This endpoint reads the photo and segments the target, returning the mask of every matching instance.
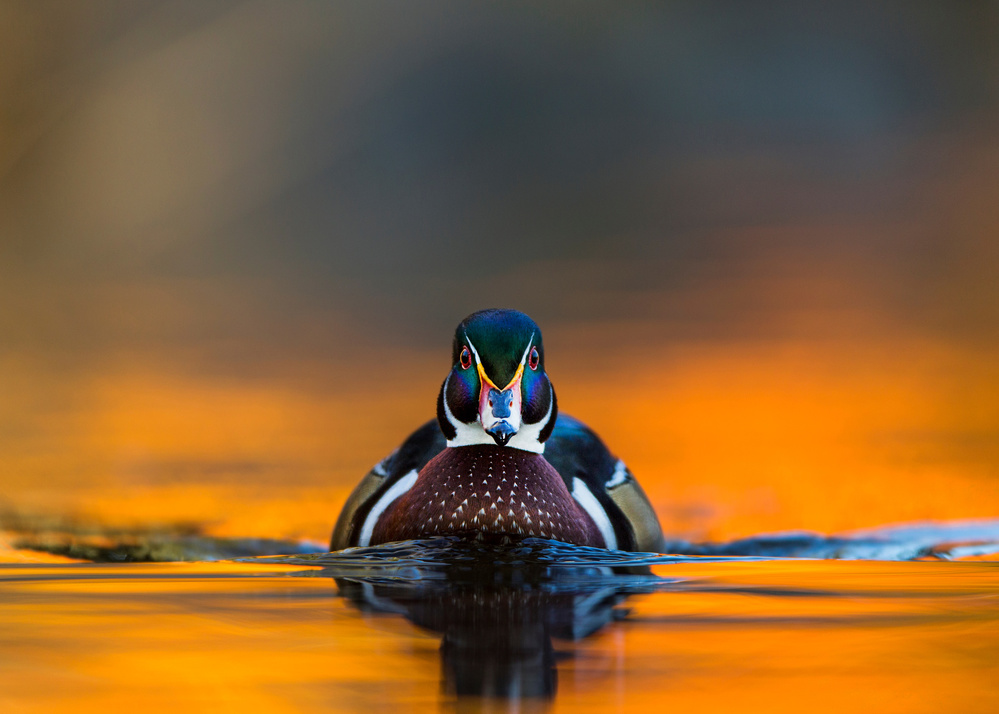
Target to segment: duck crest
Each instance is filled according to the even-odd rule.
[[[373,530],[373,543],[444,535],[495,534],[546,538],[604,548],[604,542],[595,523],[576,503],[558,472],[540,454],[490,445],[473,445],[444,449],[424,467],[412,488],[394,502]]]

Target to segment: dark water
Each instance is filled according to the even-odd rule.
[[[708,555],[667,555],[620,553],[533,539],[500,547],[443,538],[327,553],[242,558],[235,562],[2,564],[0,571],[0,711],[103,711],[124,707],[144,710],[381,711],[436,709],[468,711],[657,711],[674,708],[762,711],[992,712],[999,704],[999,563],[982,554],[999,552],[999,521],[980,521],[887,528],[836,538],[800,535],[769,536],[726,544],[689,546]],[[778,557],[791,554],[816,558],[836,553],[838,560]]]

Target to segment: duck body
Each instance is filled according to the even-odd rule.
[[[425,505],[447,479],[437,479],[435,465],[423,473],[432,460],[449,452],[461,453],[466,447],[449,448],[436,421],[428,421],[407,438],[400,447],[373,467],[360,482],[344,506],[333,533],[330,550],[416,538],[475,533],[477,528],[467,526],[451,528],[441,515],[453,522],[444,506],[438,513]],[[604,533],[598,527],[599,541],[594,538],[589,526],[585,526],[586,538],[577,539],[559,537],[562,532],[537,531],[536,535],[578,544],[640,552],[663,552],[664,538],[655,513],[640,485],[622,461],[613,456],[597,435],[584,424],[570,416],[560,413],[542,459],[555,473],[574,503],[563,510],[596,525],[594,520],[576,499],[595,500],[606,517]],[[464,507],[460,513],[476,515],[481,507],[488,513],[492,511],[485,499],[506,498],[504,490],[495,491],[470,478],[468,483],[458,485],[470,491],[462,497],[481,498],[478,508]],[[450,481],[443,500],[457,512],[457,493],[450,498]],[[501,528],[491,529],[487,522],[480,531],[498,533]],[[518,534],[513,522],[504,517],[511,533]],[[530,536],[530,527],[525,531],[523,517],[520,534]],[[529,482],[518,479],[528,493]],[[517,461],[529,460],[517,454]],[[422,473],[423,482],[416,491]]]
[[[452,370],[443,383],[438,400],[438,417],[413,432],[398,449],[373,467],[356,487],[343,508],[331,538],[330,550],[442,535],[538,537],[589,546],[632,551],[661,552],[665,541],[655,513],[642,489],[623,462],[614,457],[597,435],[580,421],[558,412],[555,393],[544,369],[540,330],[525,314],[509,310],[490,310],[470,315],[456,330]]]
[[[495,445],[471,445],[444,449],[432,458],[419,472],[413,487],[391,504],[373,528],[372,542],[385,542],[447,534],[474,536],[489,534],[533,536],[605,548],[604,542],[594,521],[573,499],[559,474],[542,455]]]

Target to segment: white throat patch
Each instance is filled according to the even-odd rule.
[[[450,378],[450,373],[445,382],[442,395],[445,417],[454,429],[456,433],[454,438],[447,441],[447,447],[454,447],[476,445],[496,445],[494,439],[486,433],[478,417],[474,423],[465,423],[456,418],[451,411],[447,402],[447,389]],[[522,424],[520,429],[510,440],[504,448],[515,448],[543,455],[545,444],[539,441],[540,434],[551,418],[554,399],[551,398],[547,414],[537,424]]]

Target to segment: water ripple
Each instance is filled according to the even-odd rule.
[[[320,575],[374,582],[412,582],[445,581],[450,585],[490,582],[498,585],[581,584],[600,586],[612,581],[616,586],[626,582],[639,588],[671,581],[653,575],[649,569],[652,565],[725,560],[744,560],[748,558],[665,555],[652,553],[633,553],[580,546],[537,538],[528,538],[505,544],[476,542],[450,536],[346,549],[342,551],[304,555],[241,558],[240,562],[270,563],[321,567]]]

